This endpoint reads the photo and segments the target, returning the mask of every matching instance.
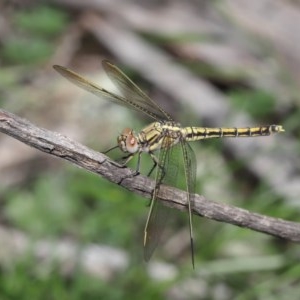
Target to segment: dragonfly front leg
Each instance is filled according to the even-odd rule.
[[[114,146],[103,152],[105,154],[106,154],[111,151],[117,148],[119,148],[119,146],[117,145],[115,146]]]
[[[134,154],[131,154],[127,155],[119,159],[115,162],[116,161],[111,161],[112,164],[118,167],[126,167],[127,163],[131,160]],[[103,152],[104,154],[108,154],[111,151],[117,148],[119,148],[119,146],[114,146]]]
[[[127,167],[126,166],[130,160],[134,157],[134,154],[131,154],[127,155],[117,160],[118,164],[123,167]]]
[[[134,156],[137,153],[133,153],[131,154],[130,154],[120,159],[121,163],[118,164],[122,167],[125,167],[128,163]],[[143,152],[138,152],[138,158],[136,170],[130,175],[130,177],[133,176],[139,175],[140,173],[140,169],[141,153]]]
[[[135,176],[139,175],[140,161],[141,152],[138,153],[138,158],[137,167],[135,171],[134,171],[130,174],[124,176],[118,184],[121,184],[124,179],[131,178]],[[111,162],[115,165],[121,167],[126,167],[127,163],[133,158],[136,153],[132,153],[134,154],[130,154],[120,159],[123,160],[125,160],[121,162],[123,163]]]
[[[141,156],[142,152],[138,152],[138,158],[137,165],[135,173],[132,174],[132,176],[136,176],[136,175],[140,174],[140,164]]]

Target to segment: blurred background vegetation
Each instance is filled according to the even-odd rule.
[[[110,83],[103,73],[101,61],[109,58],[179,121],[186,125],[203,126],[231,126],[281,124],[286,130],[286,134],[257,139],[215,140],[193,143],[198,163],[197,192],[212,200],[229,203],[258,213],[293,221],[299,221],[300,166],[299,161],[300,6],[297,2],[288,0],[220,1],[80,1],[73,0],[31,1],[0,1],[0,107],[27,118],[42,127],[62,133],[98,151],[103,151],[116,144],[116,137],[124,127],[141,128],[150,121],[140,115],[101,100],[80,90],[56,74],[52,68],[53,63],[67,66],[107,87]],[[183,299],[299,299],[300,257],[299,245],[245,229],[195,217],[196,249],[196,271],[192,270],[190,258],[187,215],[172,210],[172,222],[165,239],[148,265],[142,259],[142,237],[148,209],[148,201],[83,170],[30,148],[1,133],[0,138],[0,299]],[[189,99],[190,81],[203,86],[203,94],[193,94]],[[178,67],[170,77],[163,67],[168,63]],[[216,97],[206,98],[207,90]],[[145,156],[143,166],[150,163]],[[177,70],[183,79],[178,81]],[[251,124],[242,124],[245,119]]]

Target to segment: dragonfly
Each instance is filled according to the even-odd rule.
[[[57,65],[53,66],[56,71],[75,85],[97,96],[134,110],[151,118],[153,122],[137,133],[132,128],[125,128],[117,138],[117,145],[124,154],[122,166],[126,166],[129,161],[137,155],[137,169],[135,174],[139,173],[141,157],[141,153],[147,153],[153,161],[153,165],[148,175],[149,176],[156,170],[154,178],[155,182],[144,232],[144,261],[149,261],[160,240],[164,228],[166,224],[168,208],[158,198],[162,185],[177,186],[180,160],[183,164],[186,190],[186,204],[188,213],[190,242],[192,266],[195,267],[194,250],[194,238],[192,218],[196,184],[196,161],[195,154],[191,147],[189,142],[211,138],[234,137],[252,137],[265,136],[284,131],[282,125],[271,125],[239,128],[235,127],[220,127],[214,128],[189,126],[184,128],[180,123],[174,121],[172,117],[157,103],[148,96],[115,65],[107,60],[102,60],[103,68],[110,79],[120,91],[121,95],[112,92],[96,84],[65,67]]]

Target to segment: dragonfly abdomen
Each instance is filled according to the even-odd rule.
[[[223,127],[218,128],[196,127],[187,127],[182,130],[185,132],[186,140],[189,141],[196,141],[202,139],[212,138],[231,137],[248,137],[265,136],[272,135],[270,134],[284,131],[281,125],[269,125],[267,126],[250,127],[238,128],[234,127],[230,128],[221,128]]]

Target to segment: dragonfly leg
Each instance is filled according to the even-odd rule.
[[[141,152],[138,153],[138,158],[137,167],[135,171],[128,175],[124,176],[118,184],[120,185],[124,179],[131,178],[135,176],[139,175],[140,162]],[[132,153],[122,158],[122,159],[126,160],[120,164],[118,162],[118,166],[123,167],[125,167],[128,162],[133,158],[136,153]]]
[[[141,153],[143,152],[139,152],[138,154],[138,158],[136,170],[127,177],[132,177],[136,176],[140,174],[140,167]],[[135,154],[131,154],[126,157],[122,159],[126,159],[124,163],[120,165],[122,166],[126,166],[129,161],[133,158]]]
[[[127,155],[119,159],[117,159],[116,163],[115,161],[111,161],[112,164],[118,167],[126,167],[127,163],[131,160],[134,155],[132,154],[128,154],[130,155]],[[117,146],[112,147],[107,150],[101,153],[106,154],[111,151],[117,148],[119,148],[118,144]]]
[[[119,148],[119,146],[117,145],[115,146],[114,146],[103,152],[103,154],[106,154],[113,150],[117,148]]]
[[[141,156],[142,152],[139,152],[138,154],[138,158],[136,170],[132,175],[133,176],[139,175],[140,173],[140,166]]]
[[[153,162],[153,166],[152,167],[148,173],[147,176],[149,177],[152,173],[158,164],[158,160],[157,158],[153,153],[149,152],[149,153],[151,157]]]
[[[165,170],[163,166],[159,164],[157,157],[152,153],[151,152],[149,153],[153,161],[153,165],[149,172],[147,176],[149,177],[155,169],[156,167],[160,168],[162,173],[160,182],[164,177],[165,175]],[[152,200],[150,200],[149,204],[146,206],[150,206]]]
[[[126,176],[126,178],[129,177],[133,177],[140,174],[140,167],[141,153],[143,152],[139,152],[138,154],[138,158],[136,170],[131,174],[128,176]],[[135,153],[131,153],[133,154],[130,154],[122,158],[121,159],[122,163],[120,163],[120,166],[125,167],[130,160],[134,157]]]
[[[158,164],[156,160],[153,160],[153,165],[149,172],[148,171],[147,177],[150,177],[152,173]]]
[[[133,155],[131,153],[130,155],[123,157],[122,158],[117,160],[118,161],[110,161],[112,165],[113,164],[115,166],[122,168],[126,167],[127,163],[132,159]]]
[[[132,158],[133,158],[134,154],[130,154],[128,155],[123,157],[117,160],[118,164],[123,167],[125,167]]]
[[[156,156],[152,153],[150,153],[150,155],[154,163],[154,164],[148,175],[149,177],[153,171],[156,167],[156,166],[161,169],[160,184],[163,179],[166,173],[164,166],[160,164]]]

